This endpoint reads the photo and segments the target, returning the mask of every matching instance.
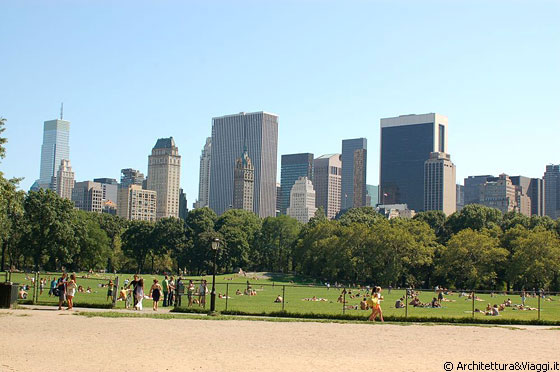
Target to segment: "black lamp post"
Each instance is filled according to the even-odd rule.
[[[217,254],[220,243],[220,241],[218,238],[214,238],[211,244],[212,250],[214,251],[213,268],[213,272],[212,287],[211,294],[210,311],[213,312],[215,311],[215,303],[216,295],[215,284],[216,266]]]

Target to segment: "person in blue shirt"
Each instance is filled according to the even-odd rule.
[[[50,281],[50,285],[49,296],[55,295],[54,294],[54,289],[55,289],[57,285],[57,281],[55,277],[53,277],[51,283]]]

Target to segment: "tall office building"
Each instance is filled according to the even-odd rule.
[[[342,166],[341,206],[341,210],[345,210],[354,207],[365,206],[366,190],[367,149],[367,138],[357,138],[355,139],[342,140],[342,152],[341,156]],[[359,151],[358,159],[359,161],[358,168],[355,167],[356,157],[355,151]],[[359,188],[358,192],[359,196],[356,200],[354,197],[355,187]]]
[[[425,161],[424,176],[424,205],[423,210],[427,211],[432,210],[439,210],[444,212],[447,217],[456,211],[456,172],[455,165],[451,162],[449,154],[438,152],[432,152],[428,160]]]
[[[310,181],[313,177],[313,154],[309,153],[300,153],[296,154],[281,155],[281,166],[280,185],[281,187],[280,214],[286,214],[290,203],[290,194],[293,184],[301,177],[307,177]]]
[[[130,220],[156,221],[157,196],[157,192],[155,191],[143,189],[141,185],[135,184],[131,184],[123,186],[121,185],[118,191],[117,214],[120,217]]]
[[[219,216],[233,204],[234,172],[235,161],[246,146],[254,168],[254,184],[253,211],[261,217],[275,216],[276,206],[277,147],[278,141],[278,116],[265,112],[243,113],[213,118],[212,133],[212,157],[210,171],[210,190],[209,205]]]
[[[118,183],[116,179],[108,178],[95,178],[93,181],[101,184],[103,196],[103,203],[110,201],[116,205],[117,201]]]
[[[183,220],[185,220],[187,216],[188,212],[187,200],[186,195],[181,187],[179,190],[179,218]]]
[[[316,194],[316,208],[323,207],[326,215],[329,219],[334,218],[341,208],[341,185],[342,173],[341,169],[342,165],[340,154],[328,154],[320,157],[314,160],[314,168],[313,183]]]
[[[62,159],[58,168],[56,179],[56,193],[62,198],[70,200],[72,199],[72,191],[74,187],[74,173],[71,168],[70,161],[66,159]]]
[[[254,192],[254,167],[250,158],[247,152],[247,148],[244,148],[242,156],[236,160],[234,172],[233,208],[236,209],[241,209],[249,211],[253,211],[254,198],[253,200]]]
[[[370,206],[375,208],[379,203],[379,186],[373,185],[366,185],[367,195],[367,199],[368,203],[365,204],[368,206]]]
[[[119,186],[125,188],[131,185],[137,185],[142,186],[145,180],[144,174],[137,170],[130,168],[126,168],[128,169],[122,169],[121,172],[121,181]]]
[[[76,182],[73,189],[72,194],[72,200],[74,203],[76,208],[81,210],[93,212],[101,213],[103,208],[102,195],[102,191],[101,184],[96,182],[88,181],[81,182]]]
[[[550,217],[554,219],[560,218],[560,165],[547,165],[546,170],[543,177],[544,183],[544,211],[545,215]]]
[[[362,149],[358,149],[354,151],[353,170],[353,202],[352,206],[353,208],[366,206],[367,195],[366,182],[367,151],[368,150]],[[342,190],[341,200],[344,200],[346,196]],[[344,181],[344,164],[343,167],[343,179]]]
[[[181,157],[178,152],[178,148],[175,144],[173,137],[163,138],[158,139],[148,160],[148,166],[147,189],[152,190],[157,192],[157,201],[156,218],[159,219],[169,217],[179,218],[179,197]]]
[[[211,162],[211,143],[212,145],[211,137],[208,137],[205,144],[200,157],[199,183],[199,187],[198,200],[193,204],[193,208],[201,208],[209,205],[210,174]]]
[[[431,152],[441,152],[448,153],[447,144],[447,134],[448,118],[442,115],[434,113],[416,115],[407,115],[380,119],[381,138],[380,161],[380,204],[407,204],[409,209],[418,211],[424,208],[424,162],[429,159]]]
[[[481,175],[479,176],[469,176],[464,179],[464,205],[473,204],[480,204],[481,187],[487,182],[496,182],[499,178],[491,175]]]
[[[281,191],[281,184],[277,182],[276,185],[276,216],[280,215],[281,207],[281,202],[282,198]]]
[[[43,142],[41,150],[40,178],[36,181],[39,188],[56,190],[56,184],[53,182],[57,175],[58,169],[63,159],[69,160],[69,138],[70,122],[62,119],[62,118],[44,122]]]
[[[287,209],[287,215],[293,217],[302,223],[306,223],[314,216],[317,209],[315,205],[316,203],[316,194],[311,180],[306,177],[299,177],[294,184],[290,192],[290,205]]]
[[[460,212],[463,208],[465,204],[465,188],[463,185],[457,184],[456,187],[456,210]]]
[[[517,212],[529,216],[531,215],[531,203],[529,197],[523,193],[522,188],[513,184],[509,176],[505,174],[501,174],[495,181],[488,181],[480,186],[480,197],[479,204],[498,209],[504,213],[511,212]]]
[[[542,216],[544,215],[544,195],[543,180],[539,178],[532,178],[521,176],[512,176],[510,177],[512,184],[520,187],[523,194],[528,196],[530,200],[531,204],[531,215]]]

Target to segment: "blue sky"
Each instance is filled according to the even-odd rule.
[[[560,162],[559,137],[560,127],[560,1],[278,1],[16,1],[0,0],[0,116],[7,118],[8,155],[0,165],[6,176],[26,177],[21,185],[26,191],[38,176],[43,122],[59,116],[60,102],[64,101],[66,119],[71,121],[71,162],[78,181],[102,177],[120,178],[120,168],[135,168],[147,172],[147,158],[158,137],[174,136],[182,158],[182,183],[190,206],[197,196],[199,156],[206,137],[211,133],[211,117],[246,111],[268,111],[279,115],[279,161],[281,153],[312,152],[317,156],[341,151],[341,139],[360,137],[368,138],[368,183],[377,185],[379,168],[379,118],[404,114],[436,112],[449,116],[449,151],[457,169],[458,184],[468,175],[509,173],[541,178],[546,164]]]

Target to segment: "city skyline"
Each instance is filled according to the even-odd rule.
[[[7,19],[0,27],[6,58],[0,61],[5,89],[0,92],[0,115],[6,118],[7,155],[0,167],[7,177],[25,177],[20,186],[26,191],[38,177],[42,122],[57,118],[61,100],[65,102],[64,118],[72,122],[70,143],[72,167],[77,181],[103,177],[119,178],[120,169],[130,167],[147,174],[145,156],[156,138],[173,136],[182,150],[181,184],[191,205],[197,198],[200,149],[211,130],[211,118],[233,112],[268,110],[279,114],[278,164],[282,154],[301,153],[327,154],[339,151],[341,139],[363,137],[369,139],[368,184],[378,184],[379,118],[411,113],[440,112],[450,118],[453,126],[448,140],[459,180],[478,174],[520,174],[531,178],[542,177],[547,164],[560,164],[555,136],[542,136],[558,127],[559,50],[551,48],[560,29],[554,16],[560,9],[560,4],[553,2],[476,4],[428,2],[407,5],[352,2],[318,9],[312,1],[278,4],[185,4],[173,3],[174,13],[144,3],[133,8],[118,3],[111,15],[101,12],[103,5],[63,6],[56,4],[8,4],[3,10]],[[39,27],[43,17],[66,20],[46,29]],[[121,141],[133,132],[136,146],[123,150]],[[192,38],[211,18],[218,27]],[[154,26],[149,33],[136,20],[149,18]],[[252,86],[266,80],[273,89],[257,90]],[[233,18],[255,22],[239,22],[233,30],[227,27]],[[288,31],[279,26],[287,20],[295,26]],[[531,151],[519,151],[520,145],[531,145]],[[256,49],[261,51],[252,55],[239,51]],[[97,17],[79,16],[86,10]],[[106,27],[94,27],[100,20]]]

